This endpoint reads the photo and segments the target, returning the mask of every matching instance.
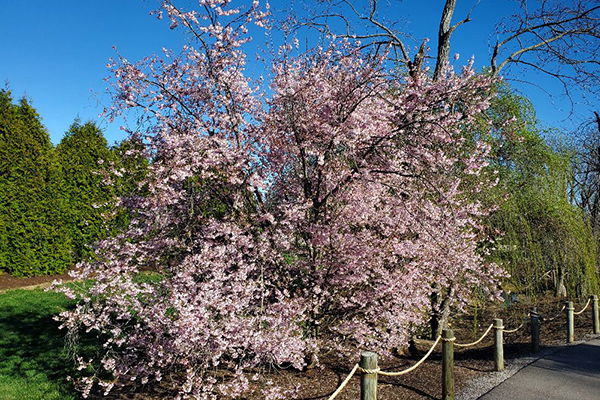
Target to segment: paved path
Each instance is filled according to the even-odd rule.
[[[600,400],[600,338],[570,347],[568,347],[539,360],[524,368],[479,399],[481,400],[505,400],[509,399],[528,400]]]

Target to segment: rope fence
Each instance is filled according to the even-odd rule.
[[[442,338],[440,334],[437,338],[431,347],[425,355],[416,363],[412,366],[406,369],[401,371],[395,372],[382,371],[378,369],[376,373],[386,376],[400,376],[411,372],[419,367],[433,352],[435,348],[438,344]],[[367,373],[375,373],[373,372],[366,372],[365,370],[361,370],[362,372]]]
[[[343,389],[348,383],[354,374],[358,371],[362,372],[364,374],[376,374],[386,376],[400,376],[411,372],[419,367],[433,352],[435,348],[438,344],[442,338],[440,334],[436,339],[431,347],[425,355],[416,363],[412,366],[404,370],[399,371],[395,372],[383,371],[379,368],[369,369],[362,368],[357,362],[354,366],[348,375],[340,385],[336,391],[327,399],[329,400],[333,400]]]
[[[523,327],[524,327],[525,323],[523,323],[516,328],[509,330],[504,329],[503,332],[508,334],[517,332],[519,330]]]
[[[457,347],[461,348],[465,348],[474,346],[478,344],[484,339],[494,326],[494,324],[490,324],[486,331],[483,334],[479,339],[473,342],[464,344],[457,343],[453,344]]]
[[[590,297],[587,302],[583,309],[578,312],[575,312],[572,314],[576,315],[580,315],[587,309],[591,302],[592,298],[593,297]]]
[[[359,368],[359,364],[355,364],[353,368],[346,378],[344,380],[337,389],[328,399],[328,400],[332,400],[336,398],[338,394],[342,391]]]
[[[379,368],[377,353],[367,351],[361,352],[360,362],[355,364],[347,376],[333,393],[329,396],[328,400],[334,400],[348,384],[354,375],[361,372],[361,400],[377,400],[377,381],[379,375],[391,377],[405,375],[418,369],[431,355],[440,342],[442,343],[442,400],[454,400],[454,347],[465,348],[475,346],[483,341],[493,329],[494,331],[494,371],[504,371],[504,340],[503,335],[517,332],[525,326],[528,319],[531,330],[531,348],[533,352],[539,351],[540,343],[540,327],[541,321],[551,321],[557,318],[565,311],[567,326],[567,343],[573,342],[574,315],[582,315],[592,304],[593,334],[600,334],[600,322],[598,296],[594,295],[590,297],[584,307],[579,312],[574,312],[573,302],[566,302],[557,315],[551,318],[545,318],[538,313],[535,307],[527,314],[526,320],[514,329],[505,329],[502,319],[495,319],[475,342],[467,343],[456,343],[453,331],[449,329],[443,329],[442,335],[438,336],[424,356],[412,366],[400,371],[384,371]]]
[[[561,315],[563,315],[562,314],[566,307],[566,305],[563,305],[563,306],[559,311],[557,314],[552,317],[548,318],[543,318],[544,321],[551,321],[555,319]]]

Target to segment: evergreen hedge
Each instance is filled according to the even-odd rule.
[[[18,276],[60,273],[64,272],[73,262],[72,241],[67,228],[69,208],[68,201],[64,195],[64,181],[47,131],[43,126],[37,113],[25,99],[20,100],[18,104],[13,104],[11,93],[5,90],[0,90],[0,208],[2,216],[0,220],[0,269]]]
[[[72,125],[56,148],[56,153],[64,180],[64,195],[68,200],[69,208],[67,225],[71,236],[74,257],[75,261],[88,260],[93,254],[91,245],[108,234],[107,220],[108,216],[104,215],[111,209],[116,193],[116,188],[103,182],[109,171],[114,165],[114,155],[100,129],[92,122],[81,124],[77,121]]]

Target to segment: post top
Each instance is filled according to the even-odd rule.
[[[442,332],[442,338],[446,339],[450,339],[454,338],[453,330],[451,329],[443,329]]]
[[[361,351],[360,356],[362,357],[369,358],[373,357],[377,357],[377,353],[370,351]]]
[[[569,310],[574,309],[574,305],[573,301],[567,301],[565,302],[566,306],[566,309]]]
[[[378,357],[377,353],[369,351],[362,351],[360,355],[360,364],[359,362],[360,367],[364,369],[373,370],[378,368]]]

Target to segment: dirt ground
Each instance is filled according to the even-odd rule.
[[[17,277],[1,272],[0,273],[0,293],[7,290],[12,289],[36,287],[42,287],[49,284],[55,280],[59,280],[68,281],[73,279],[66,273],[59,275],[44,276],[26,277]]]

